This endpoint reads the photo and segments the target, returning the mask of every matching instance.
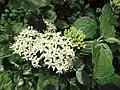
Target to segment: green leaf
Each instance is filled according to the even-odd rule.
[[[49,10],[44,14],[45,18],[46,18],[52,21],[55,21],[57,17],[57,16],[56,12],[52,10]]]
[[[99,16],[100,26],[100,33],[103,38],[115,37],[115,31],[116,33],[114,25],[112,23],[114,23],[116,19],[115,17],[114,19],[114,17],[111,6],[110,4],[105,4],[102,10],[102,13],[100,17]],[[111,21],[111,19],[112,19],[112,20]],[[112,22],[112,21],[113,21],[114,22]]]
[[[23,0],[24,4],[23,2],[22,4],[25,10],[26,9],[31,10],[35,10],[35,9],[44,7],[50,4],[49,3],[47,0]]]
[[[0,70],[0,90],[12,90],[12,84],[13,86],[11,79],[10,80],[10,76],[6,71],[2,71],[2,73]]]
[[[70,79],[69,84],[70,82],[69,90],[79,90],[81,89],[77,86],[76,81],[76,77],[75,79],[74,77]],[[67,89],[66,88],[66,90],[67,90]]]
[[[0,43],[4,42],[8,40],[9,40],[9,38],[8,34],[1,34],[0,37]]]
[[[43,89],[47,90],[49,89],[45,89],[50,87],[47,86],[51,85],[55,88],[57,88],[54,90],[58,90],[56,89],[60,87],[57,86],[59,86],[58,84],[58,80],[57,77],[53,76],[50,76],[47,72],[45,76],[43,73],[39,73],[39,80],[37,86],[38,90],[45,90]],[[47,76],[47,74],[48,74],[48,75]],[[52,89],[50,89],[50,90],[51,90]]]
[[[100,48],[101,46],[100,51],[97,52],[98,55],[99,53],[99,59],[96,60],[96,63],[94,67],[94,76],[96,77],[100,77],[108,75],[109,73],[113,73],[114,71],[114,69],[112,65],[112,58],[113,60],[112,52],[108,46],[107,44],[102,44],[104,43],[100,44]]]
[[[83,84],[82,75],[82,71],[76,71],[76,77],[80,84]]]
[[[114,66],[113,68],[112,61],[113,57],[112,52],[108,45],[104,43],[98,43],[96,40],[93,44],[92,53],[92,59],[94,66],[93,71],[93,75],[95,79],[97,79],[100,84],[115,83],[119,82],[118,81],[118,78],[115,78],[111,76],[115,75],[114,70]]]
[[[4,45],[6,44],[1,44],[0,42],[0,57],[4,55],[8,55],[7,54],[9,51],[9,45],[8,44]]]
[[[48,84],[50,85],[46,85],[44,89],[45,90],[59,90],[59,86]]]
[[[13,23],[12,30],[14,33],[14,34],[18,34],[22,29],[23,27],[23,23],[15,23],[14,25]]]
[[[116,25],[117,16],[112,16],[109,22],[111,25]]]
[[[22,4],[22,0],[10,0],[9,3],[10,3],[12,7],[16,8],[20,8]]]
[[[99,59],[99,53],[101,52],[99,52],[101,48],[101,47],[98,41],[96,40],[95,40],[92,45],[92,61],[95,66],[96,64]]]
[[[76,71],[76,77],[79,83],[88,87],[90,86],[90,78],[86,72],[82,71]]]
[[[118,84],[120,83],[120,77],[116,74],[114,73],[110,73],[109,75],[102,77],[100,77],[98,83],[103,84],[109,83],[107,84],[111,83]]]
[[[87,36],[84,38],[88,38],[93,39],[96,33],[97,28],[97,24],[94,19],[92,19],[88,17],[81,17],[77,19],[73,24],[73,26],[74,26],[78,29],[83,30],[83,33]]]
[[[8,53],[9,47],[9,40],[8,42],[9,38],[9,35],[7,34],[1,34],[0,37],[0,56],[2,56]]]
[[[76,59],[74,63],[74,66],[76,70],[82,71],[84,69],[85,65],[82,61],[81,59],[77,58]]]
[[[81,49],[80,52],[81,55],[83,55],[87,56],[91,54],[92,45],[93,41],[84,41],[84,42],[86,46],[86,47]]]
[[[69,25],[63,20],[57,20],[56,25],[57,28],[60,29],[64,29],[69,27]]]
[[[120,44],[120,40],[116,38],[114,38],[110,37],[112,38],[107,38],[105,41],[109,43],[115,43]]]

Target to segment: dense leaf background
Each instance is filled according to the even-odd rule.
[[[110,0],[0,0],[0,17],[1,15],[0,24],[0,90],[105,90],[115,90],[120,89],[120,48],[120,33],[119,29],[120,27],[119,22],[120,24],[120,19],[119,14],[115,12],[114,7],[110,2]],[[75,63],[74,62],[73,70],[66,73],[61,74],[57,74],[50,69],[44,68],[33,68],[29,61],[23,61],[21,57],[16,54],[12,54],[12,50],[9,48],[14,41],[13,37],[19,34],[20,31],[24,28],[31,26],[43,34],[47,27],[44,20],[48,20],[56,26],[57,32],[61,31],[64,36],[64,29],[68,29],[72,26],[76,27],[78,30],[82,30],[85,35],[84,43],[87,44],[85,48],[76,49],[76,56],[78,56]],[[118,87],[111,89],[113,88],[105,89],[111,86]]]

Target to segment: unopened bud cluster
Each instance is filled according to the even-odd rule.
[[[85,37],[85,35],[82,30],[77,30],[77,28],[72,26],[70,29],[64,31],[64,35],[69,38],[70,38],[71,42],[75,45],[73,46],[80,48],[81,47],[85,48],[86,45],[85,45],[83,41]]]

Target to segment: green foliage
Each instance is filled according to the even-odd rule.
[[[12,31],[15,33],[13,34],[17,34],[21,31],[19,30],[22,30],[24,26],[23,23],[17,22],[19,23],[14,23],[12,26]]]
[[[24,9],[20,8],[16,9],[17,8],[14,8],[8,4],[6,7],[5,11],[2,15],[1,18],[0,22],[1,21],[0,25],[0,29],[6,33],[9,34],[10,39],[12,39],[12,37],[11,36],[15,34],[18,34],[22,28],[26,27],[27,26],[27,22],[26,17],[27,13]]]
[[[60,89],[59,88],[58,81],[59,80],[55,77],[50,77],[50,75],[46,75],[48,76],[42,74],[42,73],[38,76],[40,76],[38,83],[38,88],[39,90],[43,90],[43,89],[48,87],[45,86],[49,85],[53,85],[56,86],[54,87],[59,89],[55,89],[56,90]],[[46,90],[48,89],[44,89]]]
[[[63,20],[57,20],[56,24],[55,24],[58,29],[64,29],[69,27],[69,25]]]
[[[49,1],[47,0],[13,0],[15,1],[11,0],[10,0],[10,4],[15,8],[23,7],[24,9],[29,10],[35,10],[35,9],[44,7],[48,5],[49,5]]]
[[[5,71],[3,70],[4,71],[0,71],[0,90],[12,90],[12,85],[13,85],[9,74]]]
[[[93,41],[84,41],[85,45],[86,45],[85,48],[83,48],[81,49],[79,54],[82,56],[89,56],[91,54],[92,46]]]
[[[83,70],[85,66],[84,63],[80,62],[79,58],[78,60],[76,60],[75,64],[76,68],[75,66],[76,70],[76,77],[77,81],[81,84],[89,87],[90,83],[90,78],[86,72],[84,71]]]
[[[114,25],[115,24],[111,24],[111,20],[113,20],[113,21],[117,19],[115,18],[110,4],[107,4],[103,7],[101,16],[99,17],[100,25],[100,33],[103,38],[115,37],[115,33],[116,31]]]
[[[17,8],[13,8],[10,4],[8,4],[5,9],[5,11],[2,15],[1,20],[6,20],[4,21],[8,20],[9,23],[12,23],[14,20],[14,23],[18,21],[21,22],[25,23],[24,22],[24,18],[25,19],[28,12],[22,8],[21,7]]]
[[[118,8],[119,4],[118,0],[114,0],[111,2],[112,6],[108,3],[103,6],[100,17],[95,8],[91,7],[91,3],[89,2],[93,2],[96,0],[9,0],[8,4],[5,6],[5,10],[2,14],[0,22],[0,90],[86,90],[93,89],[90,87],[94,87],[94,82],[99,85],[100,84],[104,84],[115,83],[120,84],[120,79],[119,75],[115,73],[115,67],[113,67],[113,62],[117,60],[113,58],[120,55],[119,50],[120,45],[120,41],[119,30],[117,30],[116,20],[116,16],[114,14]],[[74,61],[73,66],[71,70],[62,74],[56,74],[50,67],[49,69],[44,65],[45,67],[35,68],[30,64],[29,60],[25,61],[22,57],[16,54],[10,54],[13,52],[9,48],[14,42],[13,37],[19,34],[21,30],[25,27],[29,26],[28,21],[34,21],[38,21],[38,26],[42,27],[41,22],[50,21],[49,29],[58,29],[54,32],[62,31],[62,34],[71,39],[71,41],[80,47],[85,47],[83,48],[74,48],[75,54],[77,56]],[[43,65],[43,62],[38,63]],[[29,15],[31,16],[29,20]],[[36,22],[32,23],[37,24]],[[42,19],[40,18],[42,15]]]
[[[106,4],[106,6],[105,4],[102,10],[102,13],[99,18],[100,24],[100,35],[102,38],[97,39],[99,40],[95,40],[92,46],[92,61],[94,65],[93,71],[93,75],[95,79],[96,79],[98,83],[102,84],[115,83],[120,83],[120,80],[118,75],[114,73],[115,70],[112,63],[113,63],[113,53],[109,47],[106,43],[101,43],[105,41],[112,44],[115,43],[119,45],[120,41],[119,40],[115,38],[116,34],[115,35],[116,31],[114,26],[116,22],[116,18],[115,18],[110,4]]]
[[[96,33],[97,29],[97,25],[96,21],[88,17],[81,17],[77,19],[73,24],[73,26],[74,26],[79,30],[83,30],[83,34],[84,33],[86,37],[84,38],[89,39],[87,38],[92,39],[93,39]]]
[[[9,8],[9,4],[5,10],[4,14],[2,14],[0,22],[0,57],[4,55],[4,56],[8,54],[9,54],[9,48],[10,44],[13,40],[12,41],[13,36],[19,33],[22,28],[26,26],[26,22],[25,17],[26,19],[24,12],[24,10],[20,8],[18,10],[11,7],[11,5]]]
[[[114,68],[112,64],[113,57],[112,52],[108,45],[104,43],[100,43],[97,41],[96,40],[93,44],[92,51],[92,62],[94,63],[93,74],[95,79],[97,79],[100,84],[114,83],[118,83],[118,81],[120,81],[118,77],[117,79],[117,76],[114,72]]]
[[[79,83],[88,87],[90,87],[90,78],[88,74],[86,72],[82,71],[76,71],[76,77]]]
[[[79,90],[79,88],[76,84],[76,78],[71,78],[69,82],[70,82],[69,90]],[[67,90],[66,88],[65,90]]]
[[[116,38],[114,38],[110,37],[112,38],[107,38],[105,41],[109,43],[115,43],[120,45],[120,40]]]
[[[113,73],[110,73],[110,74],[106,76],[100,77],[98,83],[103,84],[110,84],[108,83],[119,84],[120,82],[120,78],[117,74]]]
[[[57,17],[56,11],[55,13],[53,10],[49,10],[45,12],[44,17],[52,21],[55,21]]]
[[[114,69],[112,65],[112,60],[113,58],[112,53],[110,49],[107,45],[108,44],[106,44],[100,43],[102,44],[98,44],[93,47],[93,55],[94,69],[94,76],[99,78],[99,77],[109,74],[110,72],[114,72]]]
[[[0,37],[0,56],[6,55],[8,53],[9,49],[9,35],[4,33],[3,35],[1,32]]]

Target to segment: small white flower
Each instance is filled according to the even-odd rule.
[[[97,8],[96,11],[97,13],[101,12],[101,8]]]
[[[57,29],[55,25],[51,22],[47,20],[44,19],[44,23],[45,23],[47,27],[47,31],[51,32],[55,32]]]

